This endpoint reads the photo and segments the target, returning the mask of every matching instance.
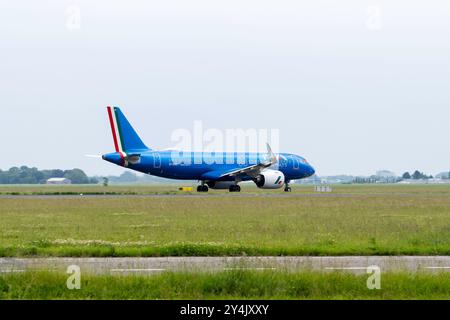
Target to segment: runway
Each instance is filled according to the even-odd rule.
[[[274,193],[272,194],[237,193],[225,193],[221,194],[144,194],[140,195],[114,194],[90,194],[68,195],[0,195],[0,199],[27,199],[50,200],[73,199],[112,199],[135,198],[189,198],[194,199],[201,198],[205,199],[210,198],[285,198],[289,199],[296,198],[353,198],[376,197],[403,197],[408,198],[421,196],[420,194],[414,193],[341,193],[327,193],[305,194]],[[437,193],[435,194],[427,194],[427,197],[437,197],[446,196],[449,194],[443,193]]]
[[[143,274],[157,274],[163,272],[173,272],[177,271],[188,272],[216,272],[234,270],[269,270],[293,272],[310,271],[333,272],[349,272],[355,274],[366,274],[369,267],[375,266],[380,268],[381,272],[395,271],[420,272],[450,272],[450,256],[343,256],[341,257],[172,257],[150,258],[23,258],[0,258],[0,274],[17,273],[40,270],[60,272],[65,272],[69,266],[79,266],[81,271],[89,274],[118,275]]]

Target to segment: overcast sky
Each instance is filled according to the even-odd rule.
[[[105,109],[108,104],[121,106],[149,147],[163,148],[172,146],[171,133],[178,128],[192,129],[195,120],[201,120],[206,128],[235,128],[280,129],[280,150],[305,156],[315,167],[319,175],[340,174],[371,174],[378,169],[389,169],[399,174],[417,168],[432,174],[450,169],[450,150],[448,146],[450,113],[450,4],[446,1],[389,0],[309,1],[220,0],[95,1],[10,1],[0,0],[0,91],[2,116],[0,125],[1,169],[24,164],[41,168],[81,168],[90,174],[117,174],[123,170],[101,160],[85,158],[84,154],[99,154],[112,151],[113,145]]]

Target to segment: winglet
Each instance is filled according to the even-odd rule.
[[[278,162],[278,158],[276,156],[273,152],[271,147],[270,147],[269,143],[266,143],[268,155],[269,160],[271,164],[276,164]]]

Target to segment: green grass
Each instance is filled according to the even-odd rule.
[[[0,195],[8,196],[9,195],[15,196],[40,195],[126,195],[198,195],[196,188],[197,184],[192,184],[192,182],[187,182],[176,185],[172,184],[148,185],[114,185],[106,187],[98,185],[68,185],[64,186],[52,185],[0,185]],[[246,183],[244,187],[246,194],[256,195],[273,194],[273,191],[267,190],[262,190]],[[295,186],[296,193],[305,193],[303,194],[313,193],[313,187]],[[220,195],[227,194],[229,190],[214,190],[210,189],[208,193],[202,193],[201,196]],[[179,186],[193,187],[194,191],[180,191]]]
[[[0,198],[0,256],[205,256],[240,255],[450,255],[450,186],[426,186],[371,185],[367,186],[336,186],[334,192],[340,197],[311,197],[312,187],[295,187],[293,193],[283,197],[269,197],[265,195],[284,194],[281,190],[271,191],[244,186],[243,191],[247,196],[243,197],[223,191],[215,191],[200,197],[159,197],[45,198]],[[0,187],[0,194],[14,190],[20,192],[104,192],[104,187],[64,187]],[[129,187],[110,187],[108,192],[127,192],[135,194],[168,193],[180,193],[175,186]]]
[[[178,190],[178,187],[185,186],[197,186],[190,181],[179,184],[163,184],[141,185],[112,185],[108,187],[104,187],[99,185],[67,185],[63,186],[53,185],[0,185],[0,195],[78,195],[81,193],[87,195],[91,194],[96,195],[132,195],[197,194],[196,192],[183,192]],[[386,195],[395,194],[400,195],[405,193],[410,194],[424,194],[441,195],[450,194],[450,185],[420,185],[368,184],[362,185],[339,185],[333,186],[333,193],[359,195],[363,194],[382,195]],[[282,193],[282,190],[264,190],[256,188],[253,184],[244,184],[243,187],[246,194],[259,195],[268,195],[276,193]],[[294,185],[294,194],[314,194],[313,186]],[[227,194],[227,190],[210,190],[209,194],[201,194],[205,196],[211,195]]]
[[[416,274],[400,273],[392,274],[388,273],[381,276],[381,290],[369,290],[366,285],[368,275],[357,276],[345,273],[291,273],[268,271],[261,272],[255,271],[228,271],[230,272],[193,274],[189,273],[166,273],[150,276],[81,276],[81,290],[67,290],[66,283],[68,275],[44,272],[30,272],[22,274],[11,274],[0,277],[0,299],[168,299],[265,299],[425,299],[450,299],[450,277],[446,274]]]

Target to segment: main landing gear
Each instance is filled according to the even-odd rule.
[[[235,184],[236,185],[232,185],[229,187],[229,191],[232,192],[239,192],[241,191],[241,187],[239,185]]]
[[[201,186],[200,184],[197,188],[197,192],[208,192],[209,188],[208,187],[204,182],[203,180],[201,184]]]
[[[289,181],[288,183],[286,180],[285,185],[284,191],[287,192],[291,192],[292,190],[290,186],[289,188]]]
[[[208,185],[204,182],[206,181],[201,181],[201,183],[197,188],[197,192],[201,192],[205,193],[209,191]],[[229,192],[239,192],[241,191],[241,187],[236,183],[229,186]],[[225,188],[219,188],[221,189],[225,189],[226,187],[225,185]],[[213,188],[213,185],[212,186]]]

